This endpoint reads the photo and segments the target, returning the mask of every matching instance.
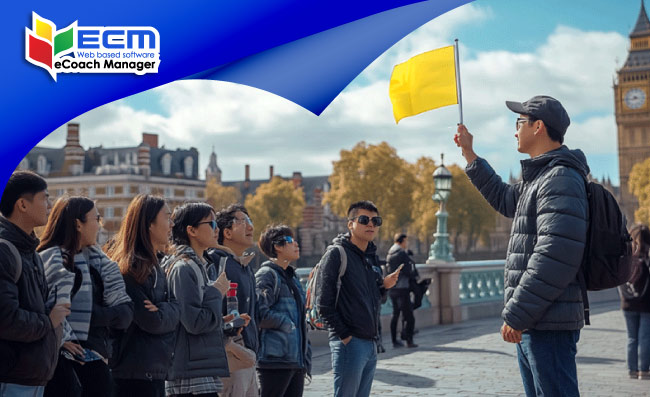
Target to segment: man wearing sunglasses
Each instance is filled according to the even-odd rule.
[[[329,330],[329,342],[332,355],[332,365],[334,376],[334,396],[369,396],[376,367],[379,315],[382,294],[396,284],[400,269],[382,279],[381,275],[373,270],[373,266],[378,266],[376,247],[372,241],[379,231],[382,220],[375,205],[369,201],[361,201],[352,204],[348,210],[348,233],[337,236],[321,260],[322,281],[320,295],[316,304]],[[342,257],[337,245],[343,247],[347,264],[345,272],[341,278],[340,288],[337,287]]]
[[[242,334],[244,346],[256,353],[259,347],[257,320],[257,302],[255,276],[249,264],[254,255],[244,255],[245,251],[253,246],[253,224],[245,207],[240,204],[233,204],[215,214],[219,231],[217,248],[209,250],[206,255],[209,261],[215,265],[217,275],[224,270],[231,283],[237,283],[237,296],[240,313],[242,317],[250,318],[250,323],[243,329]],[[222,378],[224,385],[224,396],[244,397],[258,396],[258,387],[255,366],[231,372],[230,377]],[[224,315],[226,315],[226,302],[224,298]],[[236,359],[229,354],[228,361]]]
[[[468,163],[466,172],[472,182],[493,207],[505,216],[514,218],[505,267],[505,307],[502,313],[504,321],[501,331],[504,341],[517,344],[518,360],[526,396],[579,396],[575,357],[577,341],[584,323],[584,313],[580,285],[577,279],[586,241],[588,213],[585,179],[589,172],[584,154],[579,150],[570,150],[562,144],[567,129],[570,123],[569,116],[558,100],[547,96],[536,96],[525,102],[505,102],[508,108],[519,115],[515,126],[519,152],[527,154],[531,157],[522,161],[522,181],[513,185],[505,184],[486,161],[475,154],[472,145],[472,136],[464,125],[460,124],[454,139]]]

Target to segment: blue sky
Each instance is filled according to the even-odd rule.
[[[411,162],[424,155],[437,158],[442,151],[450,162],[465,164],[452,140],[459,114],[456,106],[436,110],[404,120],[396,127],[392,116],[387,91],[392,66],[418,53],[451,44],[454,38],[460,39],[465,121],[475,138],[476,151],[491,162],[502,176],[519,173],[518,159],[526,158],[517,153],[513,127],[516,116],[503,106],[505,100],[525,100],[536,94],[553,95],[564,103],[572,119],[565,143],[572,148],[583,148],[595,177],[609,177],[618,184],[612,77],[625,60],[629,43],[628,35],[635,23],[640,7],[640,0],[544,0],[477,0],[433,20],[400,41],[374,62],[318,117],[284,99],[253,88],[213,81],[185,81],[172,83],[98,108],[76,118],[81,125],[82,146],[134,146],[140,143],[142,131],[158,133],[162,144],[168,147],[199,147],[201,170],[205,169],[211,149],[215,145],[224,180],[243,179],[244,164],[250,164],[252,178],[267,178],[270,164],[283,176],[299,170],[305,175],[328,174],[341,149],[348,149],[361,139],[374,144],[385,140],[395,147],[400,155]],[[65,135],[63,126],[42,141],[41,145],[55,147],[64,145]]]

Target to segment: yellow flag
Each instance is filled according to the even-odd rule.
[[[393,107],[394,116],[397,124],[402,118],[412,116],[430,110],[458,103],[458,99],[456,83],[456,74],[454,50],[454,46],[448,46],[417,55],[405,62],[395,66],[392,72],[389,89],[389,94]]]

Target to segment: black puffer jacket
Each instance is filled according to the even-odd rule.
[[[33,386],[44,386],[51,378],[56,367],[58,352],[58,341],[45,305],[47,294],[47,284],[41,259],[35,250],[40,241],[33,235],[28,235],[4,217],[0,217],[0,238],[11,242],[19,251],[22,261],[22,273],[16,284],[13,279],[16,267],[14,258],[6,244],[0,244],[0,383],[12,383]]]
[[[112,365],[113,378],[122,379],[164,380],[172,363],[176,334],[180,316],[180,306],[176,300],[170,298],[168,291],[168,284],[163,271],[159,266],[155,266],[152,273],[142,284],[138,283],[132,275],[128,274],[124,276],[126,290],[134,305],[134,312],[133,321],[127,330],[123,334],[116,345],[118,350],[113,356],[117,359]],[[145,308],[144,300],[148,300],[158,307],[158,311],[152,312]]]
[[[378,316],[383,290],[378,286],[382,284],[381,276],[373,270],[372,266],[378,266],[376,254],[376,247],[371,241],[364,253],[358,247],[351,243],[349,233],[337,237],[333,240],[333,244],[342,246],[345,250],[347,257],[347,268],[343,276],[337,304],[336,303],[336,287],[341,261],[339,249],[329,248],[322,259],[322,284],[317,288],[321,291],[316,304],[322,316],[330,331],[330,340],[343,339],[352,336],[364,339],[376,339],[378,335]]]
[[[507,253],[505,269],[505,307],[502,314],[505,322],[516,330],[536,329],[541,330],[576,330],[584,327],[584,316],[581,292],[576,276],[582,260],[585,245],[588,222],[588,206],[585,183],[585,178],[589,171],[584,154],[579,150],[569,150],[566,145],[533,158],[522,160],[522,181],[514,185],[505,184],[484,159],[479,158],[467,166],[466,171],[472,182],[492,206],[504,216],[514,218]]]

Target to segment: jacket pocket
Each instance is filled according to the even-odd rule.
[[[265,330],[263,337],[264,351],[264,356],[270,358],[281,358],[286,356],[288,352],[289,343],[288,338],[290,334],[288,334],[280,330],[273,329]]]
[[[216,341],[211,341],[217,337],[213,334],[209,335],[197,335],[187,334],[188,341],[188,345],[189,361],[197,361],[201,360],[208,359],[213,356],[218,346],[217,347]]]

